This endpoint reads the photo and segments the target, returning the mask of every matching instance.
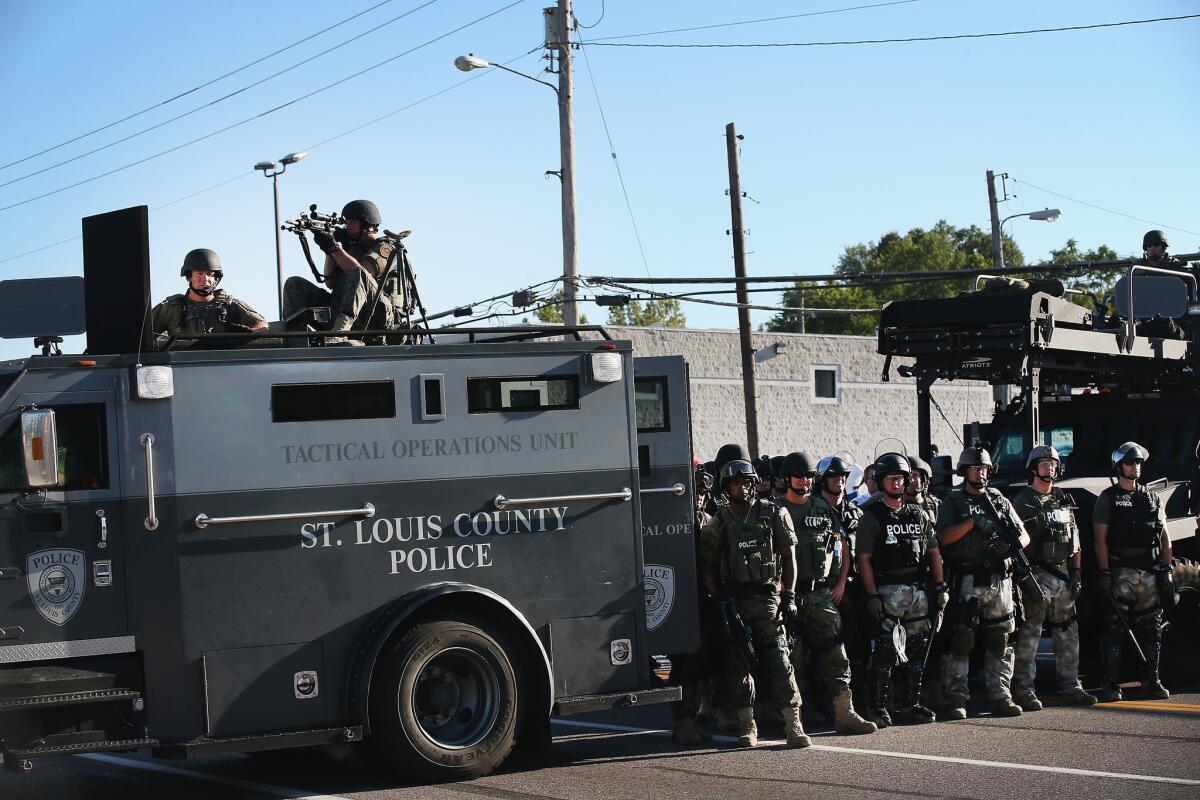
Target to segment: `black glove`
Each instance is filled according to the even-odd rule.
[[[950,597],[947,584],[943,581],[934,585],[935,601],[939,611],[944,611],[949,603]]]
[[[1156,572],[1156,582],[1159,594],[1160,604],[1166,612],[1170,611],[1176,606],[1178,597],[1172,571],[1170,567],[1160,567]]]
[[[884,618],[884,607],[880,595],[876,594],[872,594],[867,598],[866,608],[868,612],[876,621],[881,623]]]
[[[330,233],[319,230],[313,230],[312,234],[314,242],[319,248],[323,252],[327,254],[331,253],[338,249],[338,245],[334,238]]]
[[[339,227],[334,229],[333,237],[335,241],[344,245],[349,242],[350,238],[347,229],[343,227]]]
[[[1111,593],[1112,587],[1111,570],[1100,570],[1098,576],[1097,585],[1100,590],[1106,593]]]
[[[996,533],[997,527],[995,522],[990,517],[981,515],[973,515],[974,524],[974,529],[978,531],[985,538],[992,536]]]
[[[1072,601],[1077,600],[1082,591],[1082,580],[1080,568],[1070,568],[1068,575],[1069,590],[1071,594]]]
[[[1011,549],[1010,545],[1005,541],[998,537],[994,537],[985,542],[984,546],[984,550],[987,555],[993,558],[1000,559],[1006,558],[1010,555]]]
[[[799,615],[799,611],[796,602],[795,596],[793,592],[783,591],[780,595],[780,603],[779,608],[780,614],[784,622],[789,625],[795,622]]]

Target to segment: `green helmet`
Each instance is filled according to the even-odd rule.
[[[1146,232],[1143,238],[1143,251],[1152,245],[1158,245],[1166,248],[1169,246],[1166,234],[1161,230],[1156,229]]]
[[[874,463],[874,477],[877,482],[881,481],[886,476],[890,474],[902,474],[907,478],[911,476],[912,468],[907,457],[901,454],[893,452],[888,452],[877,457]]]
[[[806,477],[812,477],[817,473],[818,461],[811,454],[804,452],[792,452],[784,458],[782,469],[783,477],[789,478],[793,476]]]
[[[995,466],[987,450],[982,447],[968,447],[961,452],[956,467],[956,472],[961,476],[965,476],[966,472],[969,467],[988,467],[993,472],[995,472]]]
[[[219,257],[213,250],[201,248],[188,252],[184,259],[180,272],[181,277],[187,278],[193,270],[216,272],[218,280],[223,276],[223,270]]]
[[[1038,462],[1044,460],[1051,460],[1055,461],[1057,465],[1055,478],[1061,477],[1062,471],[1062,464],[1060,454],[1054,447],[1047,445],[1040,445],[1031,450],[1027,458],[1026,469],[1030,471],[1034,471]]]
[[[1149,451],[1137,443],[1132,441],[1128,441],[1120,445],[1112,454],[1111,458],[1114,471],[1119,463],[1129,463],[1139,459],[1144,462],[1149,460]]]
[[[731,481],[747,477],[757,482],[757,475],[753,466],[748,460],[740,459],[733,459],[724,465],[721,470],[720,483],[722,490],[725,490]]]
[[[341,216],[347,219],[357,219],[366,225],[377,226],[382,224],[381,216],[377,206],[372,201],[360,199],[347,203],[342,210]]]

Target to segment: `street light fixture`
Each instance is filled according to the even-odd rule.
[[[579,324],[577,293],[578,289],[578,266],[576,221],[575,160],[572,102],[573,91],[572,58],[570,35],[571,0],[559,0],[557,7],[544,9],[547,20],[548,38],[546,48],[557,52],[559,81],[558,86],[530,75],[470,54],[456,58],[454,64],[460,70],[466,72],[481,68],[495,67],[554,89],[558,99],[560,144],[560,177],[562,193],[563,285],[563,319],[565,327],[573,327]]]
[[[261,171],[265,177],[271,178],[273,183],[274,213],[275,220],[274,229],[276,245],[278,307],[280,320],[283,320],[283,285],[284,281],[281,254],[281,224],[279,206],[278,175],[283,174],[288,166],[297,162],[308,156],[308,151],[300,151],[288,154],[281,158],[279,162],[267,161],[258,162],[253,168],[257,171]]]
[[[1003,227],[1006,222],[1012,219],[1020,217],[1027,217],[1032,220],[1040,221],[1055,222],[1061,217],[1061,211],[1058,209],[1052,209],[1048,208],[1042,210],[1011,215],[1002,219],[1000,223],[1000,235],[999,246],[1000,262],[999,266],[1004,267],[1003,254]]]

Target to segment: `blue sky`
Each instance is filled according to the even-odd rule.
[[[829,272],[844,246],[945,219],[956,225],[989,225],[984,170],[1006,171],[1012,178],[1004,216],[1051,206],[1064,211],[1057,224],[1013,220],[1011,231],[1029,259],[1038,260],[1069,238],[1132,255],[1148,227],[1165,227],[1176,253],[1200,250],[1196,194],[1200,20],[1096,30],[958,41],[842,47],[693,49],[592,47],[576,61],[576,113],[581,273],[585,275],[720,275],[732,272],[724,128],[732,120],[744,136],[741,161],[751,275]],[[506,6],[512,0],[439,0],[392,0],[329,32],[122,124],[0,171],[0,206],[8,206],[120,167],[250,118],[232,130],[68,190],[0,211],[0,279],[83,274],[78,239],[83,216],[139,204],[150,205],[152,275],[156,301],[183,288],[178,265],[192,247],[216,249],[226,266],[225,288],[275,318],[275,261],[270,184],[251,165],[309,147],[312,154],[279,179],[285,217],[315,202],[331,210],[358,196],[376,200],[388,228],[414,230],[409,246],[428,310],[443,310],[560,275],[559,183],[543,173],[558,166],[557,116],[552,92],[500,71],[460,73],[451,62],[466,51],[530,72],[541,70],[542,3],[528,0],[352,80],[338,81]],[[7,164],[163,101],[302,39],[378,2],[63,2],[0,4],[0,90],[6,121],[0,128],[0,163]],[[962,2],[921,0],[881,7],[619,41],[674,43],[773,43],[981,33],[1200,13],[1200,2]],[[583,40],[838,9],[861,2],[633,2],[578,0]],[[356,36],[355,42],[148,133],[58,167],[46,168],[215,100]],[[590,65],[646,253],[644,266],[602,128]],[[734,310],[687,305],[691,327],[735,327]],[[308,274],[296,241],[284,238],[285,274]],[[470,78],[474,80],[350,134],[353,129]],[[30,352],[29,341],[0,342],[3,358]],[[331,83],[339,85],[271,113],[262,113]],[[604,321],[605,312],[585,307],[591,321]]]

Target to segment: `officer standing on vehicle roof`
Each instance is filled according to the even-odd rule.
[[[247,304],[217,288],[223,276],[223,269],[218,255],[210,249],[195,249],[186,254],[179,274],[188,280],[188,289],[185,294],[172,295],[151,310],[150,324],[151,332],[159,338],[162,345],[172,337],[216,333],[245,333],[267,328],[267,321]]]
[[[1120,657],[1125,630],[1116,605],[1124,606],[1125,621],[1137,634],[1145,659],[1142,687],[1147,696],[1154,699],[1166,699],[1170,695],[1159,679],[1162,604],[1174,605],[1175,589],[1171,572],[1172,546],[1166,527],[1165,509],[1160,499],[1138,481],[1150,453],[1133,441],[1123,443],[1113,452],[1111,460],[1117,481],[1097,497],[1093,513],[1095,555],[1099,572],[1098,588],[1115,602],[1106,604],[1101,648],[1105,684],[1097,696],[1102,703],[1122,700],[1122,694],[1118,681]]]
[[[731,598],[743,621],[750,626],[760,656],[766,661],[772,684],[772,696],[781,707],[788,745],[807,748],[811,743],[800,722],[800,698],[789,659],[781,617],[793,620],[797,613],[794,596],[796,539],[790,516],[772,502],[753,496],[757,477],[750,461],[738,459],[727,462],[721,472],[721,486],[728,492],[729,501],[702,530],[700,546],[705,589],[711,596]],[[754,718],[754,684],[746,662],[731,647],[725,662],[739,726],[738,746],[757,746],[757,729]],[[776,581],[782,578],[783,593],[779,592]]]
[[[951,706],[944,719],[964,719],[969,696],[968,683],[969,660],[977,630],[982,633],[986,647],[985,676],[994,716],[1019,716],[1023,710],[1012,701],[1011,689],[1014,655],[1009,639],[1015,628],[1015,611],[1012,579],[1010,573],[1009,544],[998,536],[1000,521],[995,519],[982,496],[985,491],[998,512],[1007,516],[1020,532],[1021,547],[1029,545],[1029,537],[1007,499],[997,490],[988,488],[987,483],[994,469],[989,453],[981,447],[967,447],[959,456],[957,471],[964,479],[962,487],[946,496],[940,506],[937,524],[937,537],[949,579],[951,605],[947,614],[953,635],[942,669],[943,695]]]
[[[346,219],[346,226],[332,234],[322,231],[313,231],[313,240],[326,256],[323,269],[327,291],[304,278],[291,277],[284,284],[284,314],[285,320],[304,308],[329,306],[334,316],[329,330],[339,332],[367,329],[372,321],[360,318],[364,311],[371,308],[379,291],[378,281],[382,276],[394,248],[391,242],[378,236],[382,220],[377,206],[369,200],[354,200],[344,206],[341,216]],[[379,328],[390,327],[392,316],[392,299],[386,296],[380,299],[374,318]],[[357,340],[348,340],[343,336],[325,339],[330,344],[362,344]]]
[[[928,463],[916,456],[907,456],[912,471],[905,492],[906,502],[915,504],[923,510],[930,519],[931,523],[936,523],[940,501],[928,493],[932,474],[932,469]]]
[[[876,724],[885,727],[893,724],[888,709],[891,700],[893,670],[906,667],[907,672],[900,714],[911,723],[927,723],[935,721],[935,713],[920,702],[925,669],[933,632],[927,588],[932,577],[935,593],[933,600],[939,612],[944,609],[949,599],[933,523],[917,504],[905,502],[905,487],[911,476],[910,460],[898,453],[885,453],[877,458],[874,467],[882,498],[866,507],[857,535],[858,563],[865,590],[868,594],[867,609],[882,629],[875,650],[875,688],[869,716]]]
[[[1167,254],[1169,245],[1166,235],[1162,230],[1155,229],[1147,232],[1144,236],[1142,245],[1145,258],[1149,266],[1159,268],[1186,271],[1188,267],[1187,263]]]
[[[1012,502],[1031,539],[1027,552],[1036,579],[1049,599],[1047,605],[1036,595],[1024,596],[1024,621],[1018,632],[1012,688],[1015,702],[1026,712],[1043,708],[1035,693],[1036,657],[1044,625],[1049,628],[1054,644],[1057,681],[1061,697],[1072,705],[1095,705],[1096,697],[1084,691],[1079,679],[1079,632],[1076,616],[1075,602],[1082,591],[1080,541],[1071,501],[1054,483],[1062,475],[1062,463],[1058,451],[1053,446],[1041,445],[1030,451],[1025,468],[1031,473],[1031,484],[1021,490]]]
[[[796,599],[799,615],[792,629],[797,633],[790,659],[799,684],[804,673],[806,648],[815,653],[818,671],[833,697],[835,728],[839,733],[862,734],[876,732],[877,726],[858,715],[854,709],[850,687],[851,671],[842,636],[841,619],[836,603],[843,598],[849,568],[848,543],[843,540],[841,514],[813,492],[818,463],[809,453],[794,452],[785,457],[780,471],[788,483],[788,490],[780,504],[791,516],[797,539],[796,554]]]

